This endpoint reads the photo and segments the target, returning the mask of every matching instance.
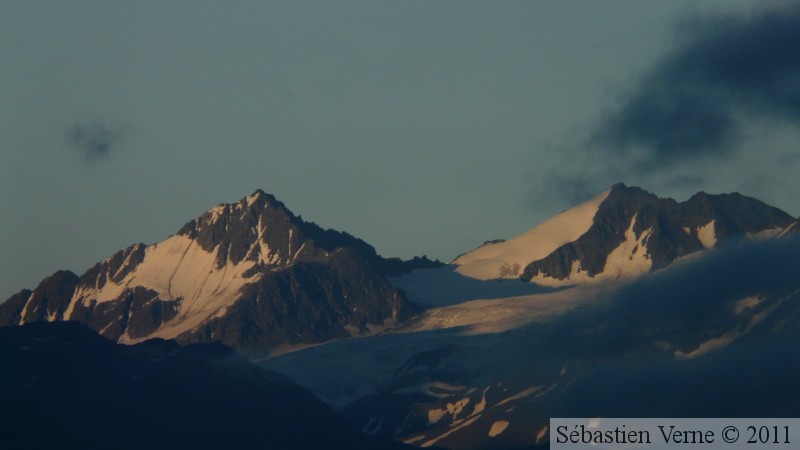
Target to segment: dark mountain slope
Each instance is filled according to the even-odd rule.
[[[0,447],[26,449],[235,449],[340,449],[344,450],[401,449],[405,446],[363,435],[344,422],[324,404],[282,375],[258,368],[232,350],[220,344],[202,344],[183,347],[173,341],[155,340],[132,346],[117,345],[78,323],[38,323],[0,329],[0,357],[4,362],[0,372],[0,421],[3,425]]]

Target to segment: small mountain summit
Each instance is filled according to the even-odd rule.
[[[98,263],[80,277],[70,272],[59,272],[47,278],[33,291],[21,291],[0,306],[0,325],[14,325],[32,322],[69,320],[83,322],[109,339],[131,343],[157,337],[188,343],[219,341],[247,352],[264,354],[279,346],[294,346],[377,332],[404,322],[414,312],[403,293],[389,284],[385,276],[439,263],[422,257],[407,262],[380,257],[372,246],[346,233],[322,228],[295,215],[272,195],[258,190],[235,203],[218,205],[185,224],[176,234],[153,245],[135,244]]]
[[[454,263],[461,274],[478,279],[515,278],[547,285],[561,285],[631,277],[663,268],[681,257],[716,246],[730,238],[774,237],[790,230],[797,221],[787,213],[757,200],[737,193],[713,195],[701,192],[684,202],[660,198],[640,188],[618,183],[609,190],[586,202],[568,210],[517,237],[501,243],[485,245],[456,259]]]

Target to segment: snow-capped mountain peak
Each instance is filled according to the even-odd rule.
[[[35,292],[23,291],[1,307],[0,318],[11,325],[37,321],[74,320],[88,324],[107,337],[123,342],[135,342],[155,337],[191,342],[220,341],[239,348],[263,353],[278,345],[297,345],[367,333],[403,321],[410,313],[403,293],[389,284],[385,277],[386,271],[406,269],[406,262],[382,259],[370,245],[346,233],[324,229],[295,215],[273,196],[259,190],[235,203],[217,205],[184,225],[175,235],[152,245],[136,244],[97,264],[80,277],[49,277]],[[425,258],[408,262],[408,266],[433,263]]]
[[[701,192],[684,202],[659,198],[643,189],[619,184],[589,201],[568,210],[517,237],[503,242],[485,245],[461,256],[453,262],[462,275],[478,279],[519,278],[545,285],[563,285],[633,277],[662,268],[680,258],[696,252],[715,247],[729,238],[744,237],[773,237],[785,232],[796,222],[789,214],[739,193],[712,195]]]

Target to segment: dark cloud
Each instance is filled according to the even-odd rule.
[[[800,373],[800,354],[795,350],[800,343],[800,279],[797,275],[800,264],[800,239],[799,235],[789,239],[738,242],[632,282],[622,289],[614,291],[596,307],[568,313],[532,338],[540,336],[535,345],[549,349],[554,358],[567,358],[578,374],[556,398],[547,401],[553,417],[778,417],[795,409],[800,396],[796,380]],[[691,359],[676,358],[678,352],[685,354],[698,349],[700,343],[712,342],[720,336],[737,332],[742,333],[726,345]],[[744,311],[736,309],[737,302],[751,296],[760,298],[762,302]]]
[[[95,161],[99,159],[109,157],[112,148],[116,146],[121,138],[121,133],[108,127],[108,126],[102,123],[77,123],[69,128],[66,133],[66,138],[68,146],[81,153],[87,161]]]
[[[655,170],[666,164],[699,156],[725,156],[733,152],[742,135],[745,121],[756,119],[760,120],[796,122],[800,117],[800,3],[793,2],[760,10],[748,15],[717,15],[685,19],[676,26],[677,42],[673,49],[658,61],[593,133],[589,142],[615,155],[624,157],[641,169]]]
[[[509,332],[480,356],[505,384],[513,374],[521,374],[520,385],[547,384],[546,379],[554,380],[553,391],[534,400],[537,413],[552,417],[781,417],[796,410],[800,397],[800,354],[796,350],[800,342],[800,233],[793,237],[760,241],[742,239],[674,264],[621,286],[596,286],[593,301],[553,319]],[[760,299],[744,308],[741,301],[747,297]],[[708,352],[695,352],[704,345]],[[459,343],[465,348],[470,342],[463,340]]]
[[[794,296],[792,317],[800,322],[800,295],[800,279],[797,275],[800,264],[800,232],[781,239],[765,240],[736,240],[725,246],[705,253],[687,261],[678,262],[649,276],[640,278],[611,293],[605,301],[590,311],[581,311],[565,316],[563,320],[555,323],[550,336],[555,347],[563,345],[594,354],[601,352],[622,352],[630,350],[630,342],[643,341],[649,344],[658,339],[673,340],[678,336],[692,336],[691,342],[705,339],[697,333],[708,333],[708,338],[720,331],[734,326],[743,318],[732,312],[734,303],[748,296],[770,297],[773,301]],[[601,331],[595,325],[599,322],[606,324]]]
[[[683,18],[674,26],[675,42],[617,101],[583,132],[565,138],[561,147],[554,149],[551,164],[533,183],[532,190],[538,208],[543,203],[561,207],[578,203],[620,181],[642,185],[651,190],[692,190],[709,189],[710,175],[720,173],[721,163],[729,171],[735,168],[742,188],[762,186],[766,176],[759,175],[750,155],[743,153],[755,135],[766,142],[782,132],[800,132],[800,1],[782,3],[771,3],[748,14],[710,14]],[[764,145],[758,148],[759,167],[771,176],[795,163],[796,148]]]

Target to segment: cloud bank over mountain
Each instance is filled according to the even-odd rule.
[[[768,139],[778,132],[796,132],[800,109],[800,2],[769,3],[746,14],[728,13],[709,13],[684,17],[674,24],[674,44],[627,88],[623,90],[580,139],[565,145],[570,159],[581,163],[570,165],[561,164],[557,172],[543,181],[561,192],[563,197],[574,202],[586,198],[607,184],[636,177],[657,178],[659,183],[674,186],[689,184],[695,189],[702,189],[708,180],[708,167],[738,165],[748,186],[760,183],[759,175],[754,172],[753,159],[758,158],[759,164],[772,170],[780,168],[775,161],[793,165],[796,161],[772,146]],[[747,139],[763,140],[757,149],[746,145]]]

